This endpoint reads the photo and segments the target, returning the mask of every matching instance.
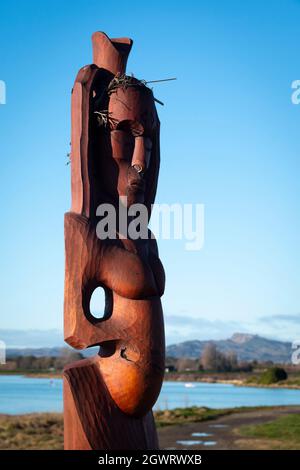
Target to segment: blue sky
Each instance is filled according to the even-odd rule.
[[[63,213],[70,208],[70,167],[65,165],[70,142],[70,92],[78,68],[92,61],[91,34],[100,29],[112,37],[128,36],[135,40],[126,71],[146,80],[177,76],[177,81],[154,86],[155,96],[166,104],[158,107],[161,124],[161,149],[162,159],[157,202],[203,203],[205,207],[205,244],[200,252],[186,252],[182,241],[160,241],[160,254],[167,273],[167,288],[163,299],[168,343],[188,339],[224,338],[238,330],[292,341],[300,337],[299,279],[300,275],[299,234],[299,142],[300,107],[291,103],[291,82],[300,78],[300,71],[297,47],[299,43],[300,2],[295,0],[250,1],[216,0],[165,2],[76,1],[35,1],[1,1],[0,14],[0,77],[7,85],[7,105],[0,105],[0,187],[2,220],[1,229],[1,281],[0,328],[41,329],[62,328],[64,262]]]

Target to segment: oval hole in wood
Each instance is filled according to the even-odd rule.
[[[103,288],[101,287],[97,287],[93,292],[90,301],[90,313],[94,318],[98,320],[103,318],[105,314],[105,307],[106,303],[105,296],[105,292]]]

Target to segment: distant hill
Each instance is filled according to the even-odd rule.
[[[271,361],[281,363],[290,363],[292,350],[291,343],[268,339],[255,335],[239,333],[235,333],[231,338],[224,340],[212,340],[198,341],[200,340],[187,341],[171,345],[167,347],[167,356],[177,358],[181,357],[196,358],[200,358],[202,352],[205,346],[209,343],[214,343],[220,352],[225,352],[234,351],[237,355],[239,360],[244,360]],[[62,333],[57,330],[45,331],[23,331],[0,330],[0,339],[5,340],[8,347],[6,352],[9,359],[21,355],[33,355],[37,357],[46,356],[58,356],[71,349],[63,342]],[[95,347],[80,352],[85,356],[90,356],[97,353],[99,348]],[[56,344],[58,347],[51,347],[51,344]],[[29,343],[31,347],[26,347]],[[15,347],[18,343],[19,347]]]
[[[291,343],[268,339],[255,335],[239,333],[235,333],[232,337],[226,340],[222,340],[200,341],[196,340],[183,342],[171,345],[167,347],[166,353],[168,357],[173,357],[177,358],[182,357],[186,357],[195,359],[200,357],[203,350],[208,343],[214,343],[219,351],[224,352],[234,351],[237,355],[239,360],[244,360],[271,361],[281,363],[287,363],[291,361],[291,356],[292,350]]]

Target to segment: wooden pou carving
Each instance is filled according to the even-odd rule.
[[[72,187],[72,210],[65,214],[65,248],[66,254],[64,320],[65,341],[78,350],[99,345],[99,355],[68,365],[64,371],[64,407],[65,449],[157,449],[158,445],[152,410],[161,388],[164,372],[165,346],[163,316],[160,298],[164,291],[165,276],[154,238],[133,240],[117,226],[115,238],[99,239],[96,232],[98,218],[96,214],[97,208],[104,203],[112,204],[118,213],[121,201],[126,201],[127,209],[137,202],[146,205],[149,217],[156,192],[160,158],[159,143],[159,123],[152,91],[141,81],[125,75],[126,63],[132,44],[130,38],[110,39],[103,33],[98,32],[93,35],[93,64],[82,68],[78,73],[72,93],[71,181]],[[105,290],[105,310],[103,318],[95,319],[90,311],[90,299],[97,286]]]

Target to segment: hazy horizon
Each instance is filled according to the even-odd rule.
[[[5,342],[7,349],[31,349],[65,347],[71,347],[63,341],[63,331],[58,329],[29,329],[25,330],[19,329],[0,329],[0,340]],[[217,337],[196,337],[188,339],[173,338],[166,342],[167,346],[180,343],[187,341],[207,341],[211,340],[214,341],[231,339],[234,334],[259,336],[271,340],[283,342],[291,342],[282,338],[246,331],[237,330],[228,335]]]

